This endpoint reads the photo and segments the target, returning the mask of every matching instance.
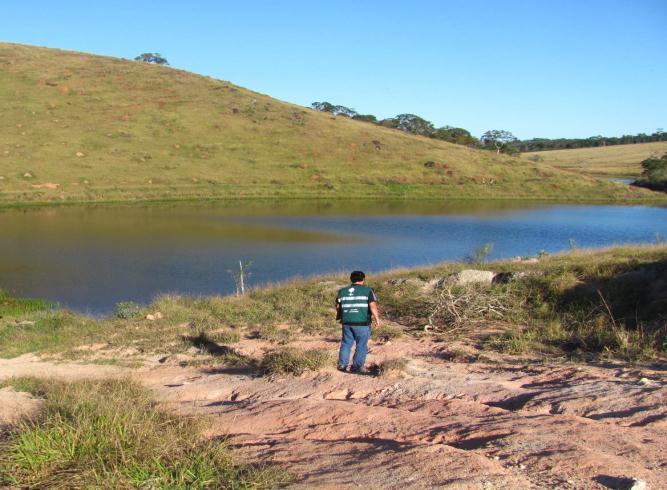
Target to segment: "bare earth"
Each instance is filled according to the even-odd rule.
[[[392,358],[410,359],[405,373],[380,377],[345,374],[330,369],[297,377],[260,377],[240,369],[180,367],[183,355],[145,359],[144,367],[136,369],[105,366],[46,362],[30,355],[0,362],[0,379],[18,375],[54,376],[69,379],[131,375],[153,390],[163,406],[177,413],[210,416],[209,436],[229,436],[233,446],[251,461],[277,463],[297,477],[293,487],[348,488],[422,488],[437,487],[486,489],[541,488],[628,488],[642,479],[649,489],[667,488],[667,417],[664,369],[620,365],[550,364],[475,351],[471,344],[437,342],[431,339],[405,337],[389,343],[372,342],[369,363]],[[38,401],[6,389],[0,391],[0,424],[14,422],[20,413],[32,413]],[[244,340],[236,346],[239,351],[256,357],[272,345],[262,340]],[[315,338],[297,343],[301,347],[327,347],[335,352],[338,339]]]

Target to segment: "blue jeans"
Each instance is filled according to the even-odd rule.
[[[345,369],[348,365],[352,345],[356,342],[355,352],[353,359],[352,370],[358,370],[364,367],[367,353],[367,344],[371,334],[371,326],[356,326],[342,325],[342,339],[339,353],[338,366]]]

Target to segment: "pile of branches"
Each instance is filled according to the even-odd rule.
[[[487,320],[503,320],[510,309],[503,301],[503,298],[493,293],[488,285],[479,285],[457,286],[445,285],[431,297],[430,306],[430,314],[428,318],[428,324],[433,330],[452,332],[474,321]]]

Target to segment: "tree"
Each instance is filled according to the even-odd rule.
[[[430,137],[433,133],[435,129],[432,123],[414,114],[399,114],[393,118],[383,119],[379,124],[383,126],[396,129],[416,135],[428,136]]]
[[[432,138],[457,144],[468,145],[473,145],[478,142],[476,138],[472,136],[470,132],[462,128],[447,126],[435,129],[431,136]]]
[[[352,119],[377,124],[377,117],[371,114],[358,114],[352,117],[354,118]]]
[[[335,106],[332,104],[328,102],[324,101],[325,102],[313,102],[311,105],[312,108],[319,111],[324,112],[329,112],[329,113],[333,112],[333,110]]]
[[[481,143],[486,146],[491,146],[495,147],[498,154],[508,146],[512,142],[518,141],[516,137],[510,132],[505,130],[490,130],[485,132],[480,139]]]
[[[149,63],[161,65],[169,65],[168,61],[158,53],[143,53],[133,59],[136,61],[139,61]]]
[[[336,116],[341,116],[353,118],[358,115],[355,110],[341,105],[334,105],[328,102],[324,101],[325,102],[314,102],[310,105],[314,108],[313,109],[324,112],[330,113]]]

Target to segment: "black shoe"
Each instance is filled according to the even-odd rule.
[[[339,371],[347,373],[348,371],[347,367],[343,366],[337,366],[337,368]]]
[[[350,371],[350,372],[355,374],[368,375],[370,372],[364,367],[362,367],[357,369],[353,368]]]

